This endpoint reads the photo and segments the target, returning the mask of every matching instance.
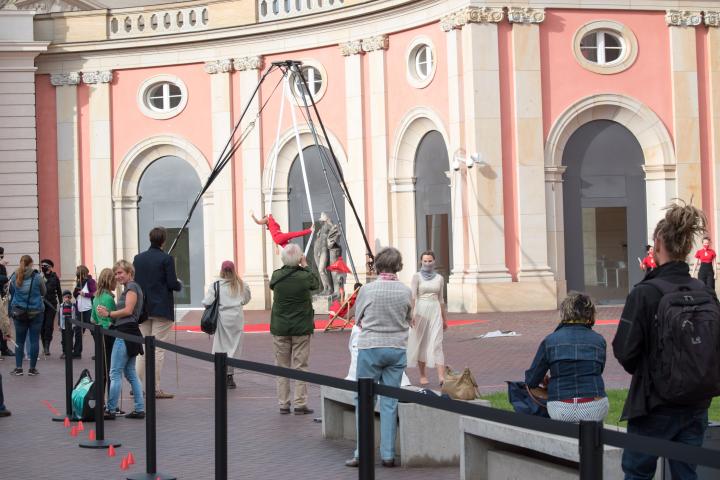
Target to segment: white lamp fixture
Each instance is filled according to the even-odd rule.
[[[461,166],[461,163],[466,163],[467,165],[467,160],[465,156],[465,152],[463,150],[459,150],[454,153],[452,162],[451,163],[451,168],[455,171],[459,171]]]
[[[478,167],[483,167],[488,166],[488,164],[481,153],[476,152],[472,154],[465,160],[468,168],[472,168],[474,165],[478,165]]]

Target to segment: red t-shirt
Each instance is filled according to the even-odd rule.
[[[713,249],[709,248],[702,248],[695,253],[695,258],[700,260],[701,263],[712,263],[716,257],[716,253]]]
[[[651,255],[647,255],[642,261],[642,263],[648,270],[657,268],[657,266],[653,256]]]

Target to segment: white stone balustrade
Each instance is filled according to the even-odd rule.
[[[187,8],[179,8],[168,10],[138,11],[130,11],[113,13],[108,20],[108,34],[110,39],[124,38],[151,35],[200,31],[210,28],[210,20],[207,6],[194,6]]]
[[[258,21],[263,22],[270,21],[300,16],[312,14],[335,9],[340,8],[344,6],[345,0],[258,0]]]

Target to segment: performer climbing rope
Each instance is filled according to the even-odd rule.
[[[291,239],[308,235],[313,232],[314,222],[310,228],[304,230],[284,233],[281,231],[280,227],[271,214],[265,216],[258,220],[250,210],[250,214],[255,223],[259,225],[266,225],[275,244],[282,248],[286,246]]]

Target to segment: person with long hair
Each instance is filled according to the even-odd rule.
[[[97,289],[97,284],[90,274],[87,266],[83,265],[78,265],[76,269],[76,284],[73,295],[76,299],[76,303],[77,319],[85,323],[90,323],[92,310],[92,302]],[[73,328],[74,337],[73,358],[81,358],[83,349],[83,340],[84,328],[74,325]]]
[[[10,311],[15,328],[16,336],[16,346],[15,353],[16,367],[10,374],[18,376],[23,375],[22,363],[25,353],[25,340],[29,338],[29,365],[28,376],[35,376],[39,373],[36,367],[39,351],[39,337],[43,322],[43,315],[45,307],[43,300],[46,290],[45,282],[42,276],[32,268],[33,260],[29,255],[23,255],[20,260],[19,266],[9,279],[9,292],[11,296]]]
[[[657,223],[653,236],[655,256],[658,267],[646,275],[642,282],[635,286],[628,295],[612,345],[615,357],[632,378],[621,419],[626,420],[628,433],[660,438],[697,446],[702,445],[708,421],[708,409],[712,398],[696,398],[681,405],[665,399],[660,392],[671,379],[659,379],[655,372],[661,368],[656,353],[658,348],[654,333],[658,328],[658,315],[663,293],[671,287],[691,291],[702,291],[702,295],[717,300],[715,292],[691,277],[687,258],[693,247],[696,238],[706,234],[707,219],[704,213],[691,205],[681,203],[668,206],[664,217]],[[656,470],[657,457],[625,448],[623,453],[622,466],[626,479],[652,478]],[[670,459],[669,464],[673,478],[696,479],[696,465]],[[679,370],[682,366],[673,364],[673,370]]]
[[[420,375],[420,386],[428,386],[426,367],[437,368],[438,380],[441,387],[444,382],[445,362],[442,344],[443,340],[443,333],[447,328],[447,315],[443,292],[444,288],[444,277],[435,271],[435,254],[431,251],[426,251],[421,254],[421,266],[420,271],[414,274],[411,283],[414,306],[412,327],[409,334],[407,354],[408,367],[418,367]]]
[[[109,317],[102,317],[98,314],[97,310],[99,306],[103,306],[107,311],[113,311],[116,309],[115,298],[115,291],[117,284],[113,270],[109,268],[104,268],[99,274],[97,282],[97,291],[92,303],[92,315],[91,317],[92,323],[99,325],[104,329],[108,329],[112,326]],[[105,334],[103,349],[104,360],[105,380],[109,379],[109,372],[112,350],[114,342],[114,337]]]
[[[143,389],[136,371],[136,357],[143,354],[142,343],[128,342],[118,337],[114,342],[111,356],[110,369],[110,391],[106,405],[105,418],[111,420],[115,419],[121,391],[123,373],[131,386],[134,402],[134,410],[126,415],[125,418],[138,419],[145,418]],[[135,336],[142,341],[142,334],[139,328],[138,323],[142,310],[143,300],[143,293],[140,287],[134,280],[134,266],[126,260],[119,260],[114,266],[114,272],[117,283],[123,286],[123,290],[118,299],[116,309],[112,311],[102,305],[97,306],[97,313],[99,317],[108,319],[111,323],[110,328],[126,334]]]
[[[226,352],[229,358],[237,358],[241,355],[244,321],[243,307],[251,300],[251,293],[247,284],[238,276],[234,262],[227,260],[222,263],[218,280],[209,286],[205,297],[202,302],[207,307],[215,301],[215,287],[217,283],[219,295],[219,315],[217,327],[213,340],[212,353]],[[226,386],[229,390],[237,387],[234,379],[234,371],[233,367],[228,367]]]

